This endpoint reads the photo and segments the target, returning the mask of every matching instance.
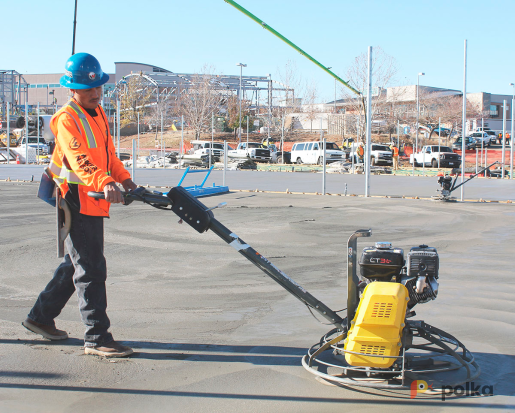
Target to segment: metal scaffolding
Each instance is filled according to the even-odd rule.
[[[16,111],[16,108],[24,105],[28,100],[28,85],[27,83],[21,74],[14,70],[0,70],[0,109],[2,116],[5,116],[6,110],[6,103],[9,102],[12,112]]]
[[[122,95],[130,77],[136,76],[141,78],[143,87],[151,90],[156,102],[165,100],[176,101],[182,93],[186,93],[188,89],[194,85],[198,78],[202,78],[207,75],[197,74],[176,73],[168,72],[140,72],[128,74],[117,83],[115,89],[111,92],[111,96]],[[274,80],[267,76],[241,76],[243,96],[248,92],[252,92],[252,96],[248,99],[251,103],[251,109],[258,109],[260,106],[260,100],[259,92],[263,91],[267,91],[266,105],[274,100],[269,96],[275,92],[285,92],[294,96],[294,89],[289,88],[281,83]],[[229,96],[233,94],[237,94],[240,87],[240,76],[234,75],[208,75],[213,89]]]

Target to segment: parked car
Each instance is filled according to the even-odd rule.
[[[301,165],[303,163],[308,164],[323,164],[323,149],[322,142],[318,141],[313,142],[309,142],[295,143],[292,148],[291,153],[291,161]],[[335,142],[326,142],[326,163],[345,160],[346,155],[338,146]]]
[[[351,147],[355,140],[353,139],[355,138],[345,138],[342,143],[342,150],[348,149],[351,148]]]
[[[212,156],[214,161],[219,161],[223,159],[224,151],[224,144],[221,142],[214,142],[201,140],[192,140],[191,143],[193,146],[191,152],[200,156],[205,155],[209,155],[211,152],[211,143],[213,146],[213,152]]]
[[[410,164],[414,164],[414,166],[422,166],[422,165],[435,168],[439,166],[443,168],[447,167],[456,168],[461,165],[461,158],[458,154],[454,153],[450,147],[434,145],[428,145],[423,147],[420,152],[410,155]]]
[[[440,136],[445,137],[449,135],[451,131],[450,129],[444,128],[437,128],[435,129],[434,130],[434,134],[436,134],[438,135],[440,131]]]
[[[497,140],[497,133],[495,131],[489,130],[485,130],[484,132],[488,134],[490,136],[492,144],[493,142],[494,144]]]
[[[256,142],[240,142],[235,150],[228,150],[227,157],[235,159],[240,159],[249,158],[256,162],[270,162],[272,158],[270,149],[266,148],[262,143]]]
[[[0,132],[0,139],[1,143],[0,146],[7,146],[7,132],[5,129],[1,129]],[[12,131],[10,133],[9,146],[13,147],[17,146],[18,138]]]
[[[481,141],[483,144],[483,146],[489,146],[496,141],[492,139],[492,136],[485,132],[475,132],[470,135],[470,137],[475,139],[478,144],[478,146],[481,146]]]
[[[393,158],[392,151],[390,148],[390,144],[377,144],[373,143],[371,146],[370,160],[370,164],[373,166],[383,164],[389,166],[393,166]],[[351,149],[350,155],[351,161],[354,156],[354,162],[360,162],[356,153],[358,146],[357,144],[354,144]],[[366,144],[364,147],[364,154],[367,150]]]
[[[470,150],[476,148],[477,141],[474,139],[470,137],[466,137],[465,140],[465,144],[466,150]],[[462,137],[460,136],[453,142],[452,147],[452,149],[461,151],[462,149]]]
[[[28,139],[28,146],[33,148],[38,152],[41,154],[48,154],[49,152],[49,148],[44,138],[40,137],[39,138],[35,136],[29,136]],[[25,135],[18,140],[18,146],[24,147],[26,142],[25,139]]]
[[[268,146],[268,149],[270,149],[272,160],[271,158],[272,163],[287,164],[291,164],[291,153],[287,151],[279,151],[276,146],[273,144]]]

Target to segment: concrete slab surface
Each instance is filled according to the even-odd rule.
[[[226,171],[226,184],[232,190],[255,190],[284,192],[288,190],[292,192],[322,193],[322,174],[306,172],[266,172],[244,170],[240,171]],[[372,175],[370,181],[370,194],[374,196],[390,196],[429,197],[439,194],[435,191],[440,188],[437,182],[437,177],[431,177],[380,175]],[[509,200],[515,202],[515,181],[506,179],[476,178],[465,184],[465,200],[476,200],[481,199],[498,201]],[[346,189],[348,194],[365,195],[365,175],[359,174],[326,174],[326,192],[334,194],[344,194]],[[136,169],[135,180],[139,185],[164,186],[173,186],[177,185],[185,170],[167,169]],[[26,165],[0,165],[0,179],[23,180],[39,180],[42,173],[42,166]],[[188,175],[182,186],[200,185],[205,175],[198,173]],[[210,186],[214,183],[222,186],[223,178],[223,171],[213,171],[204,186]],[[451,195],[460,199],[460,188]]]
[[[57,319],[57,326],[68,331],[71,338],[63,342],[50,342],[25,330],[20,324],[61,260],[55,258],[54,209],[36,198],[37,184],[0,182],[0,412],[17,412],[328,412],[497,411],[512,411],[515,407],[515,317],[515,284],[513,280],[513,257],[515,210],[512,204],[442,203],[420,200],[337,197],[236,192],[202,199],[209,208],[225,200],[229,207],[215,211],[215,217],[333,310],[346,308],[346,241],[355,229],[372,228],[373,237],[359,242],[360,249],[377,241],[388,241],[406,250],[423,242],[438,249],[440,256],[440,292],[436,301],[416,306],[417,317],[458,337],[476,356],[483,372],[477,383],[494,386],[494,397],[452,397],[442,401],[440,396],[418,397],[412,400],[406,392],[383,392],[326,385],[301,367],[301,358],[331,327],[317,322],[303,304],[209,231],[201,235],[185,224],[179,226],[177,215],[143,205],[113,206],[110,220],[105,220],[105,248],[108,265],[108,310],[115,339],[133,347],[137,353],[129,359],[109,360],[83,354],[83,328],[74,296]]]

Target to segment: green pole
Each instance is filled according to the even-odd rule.
[[[267,30],[289,45],[318,66],[359,96],[361,93],[355,89],[342,79],[307,53],[301,49],[293,43],[260,19],[238,4],[232,0],[223,0],[227,3],[231,5],[246,15]]]

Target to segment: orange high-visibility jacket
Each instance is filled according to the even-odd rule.
[[[65,199],[69,189],[68,184],[78,184],[78,188],[80,207],[80,213],[93,216],[108,216],[110,204],[106,201],[93,199],[87,195],[88,191],[102,192],[105,185],[111,182],[122,182],[130,177],[130,173],[126,170],[116,154],[107,123],[107,119],[103,110],[100,105],[95,109],[98,116],[94,120],[73,98],[52,117],[50,127],[55,137],[55,146],[50,165],[50,170],[54,179],[59,185],[62,195]]]
[[[393,147],[393,155],[394,157],[398,157],[399,155],[399,149],[397,147]]]

